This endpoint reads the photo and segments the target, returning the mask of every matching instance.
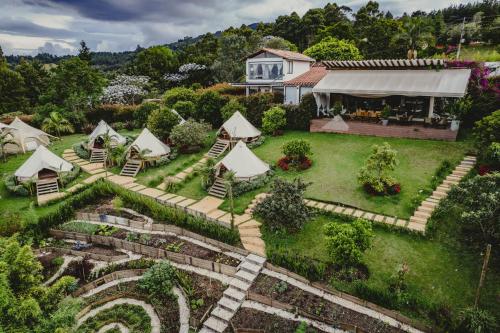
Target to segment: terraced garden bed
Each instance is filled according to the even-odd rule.
[[[326,300],[278,279],[262,274],[260,274],[251,287],[251,291],[271,298],[279,302],[289,304],[311,315],[323,318],[334,322],[345,323],[356,326],[367,332],[390,333],[400,332],[401,331],[378,320],[327,301]]]

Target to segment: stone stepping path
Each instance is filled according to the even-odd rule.
[[[375,222],[384,223],[401,227],[406,227],[408,223],[408,220],[398,218],[374,213],[355,208],[332,204],[322,202],[308,199],[305,199],[304,201],[306,205],[312,208],[323,210],[329,212],[351,216],[358,218],[361,218]],[[265,198],[271,194],[268,193],[261,193],[256,196],[249,205],[245,211],[246,214],[252,214],[255,206],[259,203]]]
[[[98,333],[104,333],[109,331],[113,329],[116,329],[120,331],[120,333],[128,333],[130,332],[128,328],[122,324],[120,323],[111,323],[101,327],[97,332]]]
[[[165,190],[166,188],[166,182],[179,183],[183,181],[191,174],[197,169],[201,167],[207,162],[208,158],[205,156],[191,166],[188,167],[175,175],[166,177],[166,181],[156,187],[161,190]]]
[[[43,283],[44,286],[48,286],[50,285],[63,274],[66,269],[71,262],[76,261],[82,260],[82,257],[79,257],[67,255],[63,255],[63,263],[55,274],[50,277],[50,278]]]
[[[246,297],[246,293],[263,268],[266,260],[265,258],[252,254],[250,254],[241,262],[235,275],[229,282],[229,287],[223,292],[223,296],[218,302],[216,306],[212,311],[210,315],[205,321],[202,328],[199,332],[202,333],[224,332],[229,325],[229,323],[238,310],[245,301]]]
[[[464,176],[473,168],[476,162],[476,157],[472,156],[465,156],[459,165],[455,167],[454,171],[435,189],[431,196],[424,200],[411,217],[407,228],[425,233],[426,225],[433,212],[441,200],[446,197],[451,188],[459,183]]]

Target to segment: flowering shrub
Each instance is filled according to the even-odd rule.
[[[190,76],[197,72],[202,71],[207,69],[208,68],[204,65],[193,63],[186,63],[188,64],[181,65],[179,68],[177,73],[170,73],[165,75],[164,78],[165,81],[175,84],[176,83],[180,83],[190,78]]]
[[[149,83],[149,77],[145,76],[139,76],[119,75],[105,88],[101,97],[101,102],[111,104],[134,104],[142,99],[148,92],[143,88]]]
[[[311,167],[312,166],[312,162],[309,158],[305,157],[297,161],[292,160],[290,157],[285,156],[279,159],[276,165],[285,171],[288,171],[291,167],[298,170],[305,170]]]

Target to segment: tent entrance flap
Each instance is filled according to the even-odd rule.
[[[331,70],[313,89],[313,93],[328,93],[345,94],[357,96],[363,96],[380,97],[392,95],[413,96],[458,97],[463,97],[466,92],[467,86],[471,71],[470,69],[444,69],[442,70]]]

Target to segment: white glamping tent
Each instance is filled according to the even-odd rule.
[[[25,123],[17,117],[13,121],[10,125],[3,125],[1,130],[7,131],[11,134],[13,139],[18,145],[13,145],[9,144],[4,148],[7,153],[17,153],[36,150],[40,146],[46,146],[50,144],[50,138],[53,136],[46,133]]]
[[[137,137],[127,150],[127,162],[124,166],[121,172],[121,175],[134,177],[142,167],[144,162],[152,163],[162,157],[166,157],[170,154],[171,150],[169,146],[162,142],[157,138],[146,128],[144,128],[140,135]],[[141,152],[145,152],[143,156],[139,156]]]
[[[39,180],[51,178],[57,178],[59,173],[64,172],[68,172],[73,169],[73,165],[53,153],[44,146],[39,146],[33,154],[16,170],[15,175],[18,181],[24,181],[30,179]]]
[[[250,180],[264,174],[270,170],[269,165],[261,160],[248,148],[244,142],[239,141],[235,146],[221,161],[216,164],[216,176],[219,177],[226,171],[234,171],[236,180]]]
[[[260,138],[261,132],[254,126],[237,110],[220,128],[217,133],[217,138],[216,142],[212,147],[207,154],[209,157],[216,158],[223,154],[228,148],[230,149],[240,140],[246,143],[254,142]]]
[[[102,138],[106,133],[110,136],[113,145],[124,144],[126,143],[126,138],[118,133],[113,129],[103,120],[101,120],[96,127],[89,136],[88,141],[88,145],[89,149],[101,149],[103,145]]]
[[[261,136],[261,132],[255,127],[237,110],[221,127],[217,133],[219,138],[232,141],[237,141],[241,140],[245,142],[252,142],[256,140]]]
[[[244,142],[240,140],[228,154],[219,162],[215,166],[215,180],[208,193],[213,196],[221,198],[225,197],[227,190],[223,176],[225,172],[230,171],[234,172],[236,180],[242,181],[247,180],[251,180],[267,173],[270,169],[269,165],[261,160],[248,148]]]

